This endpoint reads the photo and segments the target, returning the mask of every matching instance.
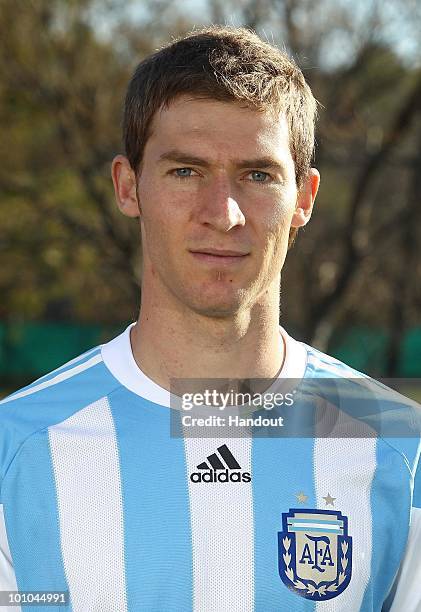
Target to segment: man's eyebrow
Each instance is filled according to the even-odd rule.
[[[205,167],[210,167],[211,163],[205,159],[182,151],[177,149],[172,149],[160,155],[158,159],[159,162],[164,161],[170,161],[184,164],[199,165]],[[234,165],[238,168],[258,168],[267,169],[272,168],[284,171],[285,167],[281,162],[269,156],[265,156],[260,158],[237,160]]]

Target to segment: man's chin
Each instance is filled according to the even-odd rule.
[[[182,293],[175,293],[180,301],[184,306],[188,310],[204,317],[217,318],[227,318],[235,316],[244,309],[250,298],[250,291],[243,287],[236,287],[227,284],[217,287],[204,284],[193,287],[186,287]]]
[[[214,318],[230,318],[238,314],[244,307],[244,296],[237,296],[237,299],[223,300],[208,300],[205,302],[201,300],[197,302],[189,304],[190,307],[195,313],[205,317]]]
[[[213,306],[215,307],[194,308],[193,310],[198,314],[204,317],[216,319],[228,319],[234,317],[242,309],[238,307],[235,308],[231,307],[227,307]]]

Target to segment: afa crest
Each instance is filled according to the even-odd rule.
[[[348,519],[338,511],[334,511],[311,509],[292,509],[287,513],[282,513],[283,531],[278,532],[279,575],[286,586],[302,597],[315,601],[324,601],[337,596],[347,587],[351,579],[352,567],[352,539],[348,534]]]

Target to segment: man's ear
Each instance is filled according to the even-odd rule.
[[[307,224],[310,219],[312,212],[315,199],[318,191],[320,180],[319,172],[315,168],[311,168],[309,172],[308,176],[298,194],[295,211],[292,218],[291,227],[301,227]]]
[[[136,176],[127,158],[122,155],[118,155],[112,160],[111,173],[115,192],[116,202],[121,212],[125,215],[131,217],[139,217],[141,213],[137,196],[136,183]]]

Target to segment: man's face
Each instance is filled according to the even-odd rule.
[[[144,266],[144,292],[165,292],[180,304],[200,314],[215,317],[231,316],[254,305],[269,291],[278,293],[280,273],[286,256],[289,232],[297,204],[297,192],[294,164],[290,153],[287,123],[283,115],[276,119],[271,114],[263,113],[232,103],[181,96],[156,114],[152,126],[152,133],[145,147],[138,184],[138,194],[141,213]]]

